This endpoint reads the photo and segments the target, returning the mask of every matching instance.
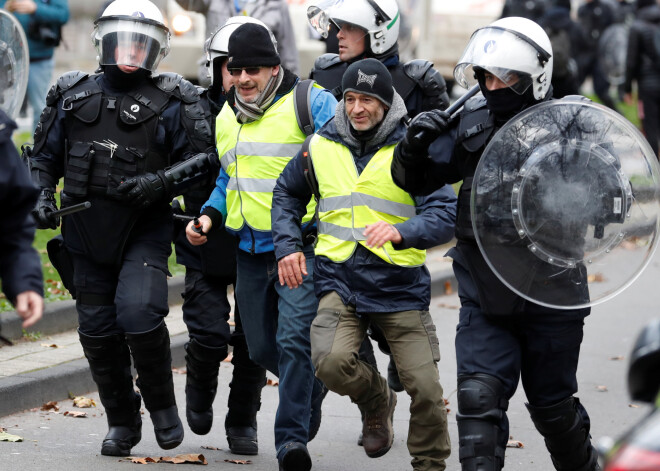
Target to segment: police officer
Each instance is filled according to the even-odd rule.
[[[198,434],[207,434],[211,429],[213,417],[212,404],[216,394],[219,364],[227,356],[229,343],[233,346],[232,362],[234,366],[228,401],[228,411],[224,422],[230,451],[237,454],[254,455],[258,454],[257,425],[256,416],[260,406],[261,391],[266,381],[266,370],[250,359],[240,316],[238,303],[234,304],[235,329],[231,336],[228,321],[231,308],[227,296],[227,287],[236,283],[236,238],[223,229],[209,233],[207,243],[201,246],[193,246],[186,240],[184,225],[178,227],[175,242],[177,262],[186,267],[183,318],[189,330],[190,341],[186,346],[187,375],[186,380],[186,416],[191,430]],[[201,106],[193,103],[190,108],[207,115],[213,130],[215,130],[215,119],[225,102],[227,92],[232,88],[231,77],[226,66],[229,35],[242,24],[251,22],[263,25],[260,21],[247,16],[239,16],[231,18],[206,41],[207,68],[212,84],[202,95]],[[197,216],[214,187],[218,172],[211,173],[204,187],[188,191],[184,197],[186,214]],[[213,138],[201,147],[215,145]]]
[[[91,209],[66,216],[63,221],[62,235],[73,266],[73,283],[79,320],[79,337],[106,412],[109,428],[101,449],[103,455],[127,456],[141,438],[141,395],[153,421],[156,440],[161,448],[170,449],[182,443],[184,432],[177,410],[172,379],[169,334],[163,318],[168,314],[167,291],[167,259],[171,252],[172,212],[169,202],[217,165],[214,154],[194,154],[190,141],[209,142],[210,130],[205,119],[187,114],[186,107],[199,101],[198,89],[175,74],[152,75],[160,61],[168,53],[170,35],[159,9],[148,0],[115,0],[95,23],[93,40],[98,53],[100,68],[97,74],[70,72],[60,77],[50,91],[34,137],[35,145],[30,162],[32,177],[41,190],[34,214],[40,228],[56,228],[60,221],[51,214],[58,208],[54,197],[57,181],[64,176],[60,206],[65,207],[87,200],[91,202]],[[131,374],[131,355],[138,374],[139,394],[135,392]],[[189,118],[195,122],[182,125]]]
[[[445,80],[429,61],[419,59],[404,63],[399,62],[398,37],[401,24],[399,9],[396,0],[360,0],[353,2],[346,2],[334,0],[326,0],[310,6],[309,12],[315,11],[317,15],[310,17],[310,23],[317,26],[321,34],[327,34],[327,27],[333,24],[338,30],[339,54],[323,54],[316,60],[310,77],[326,88],[332,90],[338,100],[342,99],[341,81],[345,71],[350,64],[368,57],[380,60],[388,69],[392,77],[394,88],[404,101],[408,117],[413,117],[422,111],[447,108],[449,101]],[[390,359],[388,367],[388,381],[391,388],[399,393],[404,389],[398,377],[395,363]],[[366,337],[359,354],[363,358],[373,366],[377,367],[371,343]],[[376,326],[370,330],[371,336],[377,341],[381,350],[389,355],[389,347]]]
[[[513,17],[499,20],[475,32],[454,72],[457,81],[465,85],[475,77],[484,96],[467,101],[457,124],[450,123],[446,112],[438,111],[421,114],[411,122],[405,138],[395,151],[392,172],[395,182],[403,188],[416,194],[425,194],[443,184],[463,181],[459,194],[456,232],[457,246],[449,252],[458,282],[461,305],[455,343],[457,352],[459,457],[463,470],[502,470],[509,432],[506,410],[521,378],[528,402],[527,407],[538,431],[542,434],[556,470],[597,470],[597,455],[591,444],[589,415],[574,394],[577,390],[576,372],[585,316],[589,315],[590,309],[557,310],[524,300],[504,285],[487,264],[476,243],[470,210],[470,196],[473,176],[484,149],[497,129],[523,110],[552,96],[551,82],[553,61],[549,39],[541,27],[530,20]],[[448,132],[458,134],[451,159],[437,160],[429,148],[440,143],[435,138]]]

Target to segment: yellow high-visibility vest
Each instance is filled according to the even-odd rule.
[[[320,192],[318,239],[314,254],[325,256],[335,262],[341,263],[350,258],[359,243],[385,261],[399,266],[410,267],[421,266],[425,261],[426,251],[413,248],[395,250],[391,242],[387,242],[381,249],[366,246],[366,239],[363,234],[366,225],[382,221],[392,224],[403,222],[416,215],[415,201],[409,194],[397,186],[393,181],[390,170],[395,145],[385,146],[375,154],[359,176],[350,150],[341,144],[315,134],[310,143],[310,152]]]
[[[227,207],[226,227],[238,231],[246,224],[255,230],[269,232],[271,228],[272,193],[277,179],[286,165],[298,152],[306,137],[298,125],[293,104],[293,91],[282,97],[269,108],[259,120],[243,124],[237,122],[235,114],[229,103],[225,103],[216,120],[216,138],[218,154],[223,168],[229,176],[226,201]],[[313,199],[309,203],[303,222],[309,221],[313,216],[315,204]]]

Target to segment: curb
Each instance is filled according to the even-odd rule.
[[[92,379],[87,360],[83,358],[34,371],[0,379],[0,417],[37,407],[49,401],[59,401],[75,395],[82,395],[98,388]],[[77,314],[75,310],[75,301],[63,301],[51,304],[44,314],[44,318],[38,323],[38,330],[44,334],[56,333],[77,328]],[[451,268],[431,273],[431,295],[436,296],[445,294],[448,288],[456,289],[456,281]],[[188,339],[188,335],[183,333],[171,337],[172,367],[180,367],[185,365],[185,355],[184,346]],[[3,335],[9,338],[18,338],[22,336],[21,320],[14,312],[0,320]],[[184,283],[184,276],[177,276],[168,280],[169,298],[170,305],[180,304]]]

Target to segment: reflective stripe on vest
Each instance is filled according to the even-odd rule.
[[[344,146],[315,134],[310,143],[310,152],[320,192],[318,240],[315,250],[316,255],[323,255],[340,264],[350,258],[359,243],[385,261],[396,265],[409,267],[420,266],[425,262],[426,251],[412,248],[396,250],[389,241],[380,249],[368,247],[365,242],[367,238],[363,235],[366,225],[382,221],[393,224],[408,220],[416,215],[415,201],[409,194],[395,185],[391,176],[390,169],[395,145],[383,147],[375,154],[359,177],[351,152]]]
[[[237,122],[235,114],[227,102],[216,119],[216,138],[218,154],[221,158],[221,166],[229,176],[227,191],[227,216],[226,227],[238,231],[246,224],[253,229],[267,232],[271,230],[271,221],[272,193],[277,179],[286,165],[300,149],[305,136],[298,126],[293,105],[293,91],[281,98],[269,108],[259,120],[244,124]],[[312,219],[314,212],[314,203],[313,198],[307,208],[307,213],[302,221],[306,222]]]

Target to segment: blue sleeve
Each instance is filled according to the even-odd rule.
[[[205,208],[210,207],[222,214],[224,221],[226,218],[227,213],[226,196],[227,187],[229,180],[229,175],[222,168],[217,179],[215,187],[206,203],[202,207],[201,212],[203,212]]]
[[[306,212],[306,207],[312,196],[311,191],[304,176],[303,163],[300,151],[287,165],[278,178],[273,191],[273,197],[271,213],[271,227],[276,259],[279,260],[285,256],[302,250],[302,239],[301,222]]]
[[[404,222],[395,225],[403,239],[401,243],[395,245],[395,249],[404,249],[413,247],[419,249],[428,249],[451,241],[454,235],[457,200],[455,193],[452,187],[448,185],[444,185],[429,195],[415,198],[417,210],[416,216]]]
[[[335,115],[335,112],[337,101],[329,90],[313,87],[311,91],[311,109],[315,127],[315,132],[316,132]]]
[[[69,18],[69,8],[66,0],[50,0],[50,3],[36,2],[37,7],[33,15],[36,20],[44,22],[64,24],[68,22]]]
[[[159,127],[157,131],[157,141],[164,145],[164,149],[170,155],[170,164],[185,160],[194,154],[194,149],[188,137],[185,127],[182,125],[181,118],[183,103],[177,100],[173,100],[169,106],[164,111],[161,116],[162,120],[159,123]]]

